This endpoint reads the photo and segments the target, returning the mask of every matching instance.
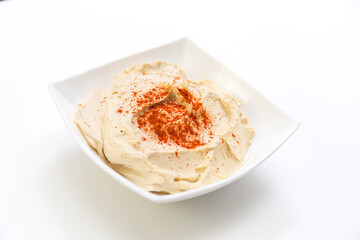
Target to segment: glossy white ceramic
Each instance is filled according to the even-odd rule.
[[[299,123],[293,120],[252,87],[198,47],[188,39],[184,38],[168,44],[117,60],[71,78],[48,85],[49,89],[55,103],[64,121],[85,153],[102,169],[123,185],[143,197],[155,202],[162,203],[173,202],[191,198],[211,192],[225,186],[242,177],[265,160],[288,139],[299,126]],[[230,92],[242,102],[241,110],[255,128],[255,134],[244,165],[241,169],[227,179],[196,189],[170,195],[157,195],[146,191],[131,182],[119,174],[106,164],[88,145],[72,121],[74,111],[80,101],[88,98],[95,89],[104,89],[111,85],[117,75],[125,69],[133,65],[145,62],[153,62],[155,61],[164,61],[178,64],[181,68],[186,70],[187,77],[194,81],[208,78]]]

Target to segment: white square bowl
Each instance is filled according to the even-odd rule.
[[[48,85],[49,89],[55,103],[64,121],[85,153],[102,169],[123,185],[141,196],[154,202],[163,203],[173,202],[187,199],[202,195],[223,187],[240,178],[260,164],[285,142],[300,125],[288,116],[245,82],[186,38],[115,61],[71,78]],[[215,183],[191,190],[169,195],[157,195],[144,190],[122,176],[105,163],[88,145],[72,121],[74,111],[80,101],[89,98],[95,89],[104,89],[111,85],[119,73],[133,65],[145,62],[153,62],[155,61],[164,61],[178,64],[181,68],[186,70],[187,77],[191,80],[196,81],[208,78],[230,92],[242,102],[241,110],[255,128],[255,134],[250,148],[245,158],[246,162],[243,167],[230,177]]]

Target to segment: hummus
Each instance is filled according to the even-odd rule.
[[[74,115],[74,121],[89,145],[114,169],[129,180],[146,190],[157,193],[175,193],[200,187],[227,178],[240,168],[254,133],[253,127],[248,124],[247,118],[242,117],[240,110],[240,102],[225,91],[207,80],[196,82],[188,80],[183,70],[176,65],[162,62],[140,64],[127,69],[117,77],[112,86],[105,90],[96,90],[89,99],[79,104],[79,108]]]

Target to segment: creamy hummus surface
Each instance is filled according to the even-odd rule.
[[[89,99],[79,104],[79,108],[74,115],[74,121],[89,145],[119,173],[145,190],[158,193],[174,193],[200,187],[227,178],[239,169],[242,165],[244,157],[250,145],[250,140],[254,134],[254,129],[242,115],[240,111],[240,102],[225,91],[207,80],[196,82],[188,80],[183,70],[176,65],[162,62],[140,64],[127,69],[117,77],[112,86],[105,90],[96,90]]]

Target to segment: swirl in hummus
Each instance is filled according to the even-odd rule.
[[[89,145],[119,173],[145,190],[158,193],[175,193],[196,188],[226,178],[238,170],[242,165],[243,159],[250,145],[250,141],[254,133],[253,127],[248,124],[248,120],[242,117],[239,101],[226,92],[207,80],[196,82],[188,80],[183,71],[177,65],[160,62],[142,64],[132,67],[120,74],[110,88],[102,91],[96,90],[90,98],[79,105],[79,109],[74,113],[74,121]]]

